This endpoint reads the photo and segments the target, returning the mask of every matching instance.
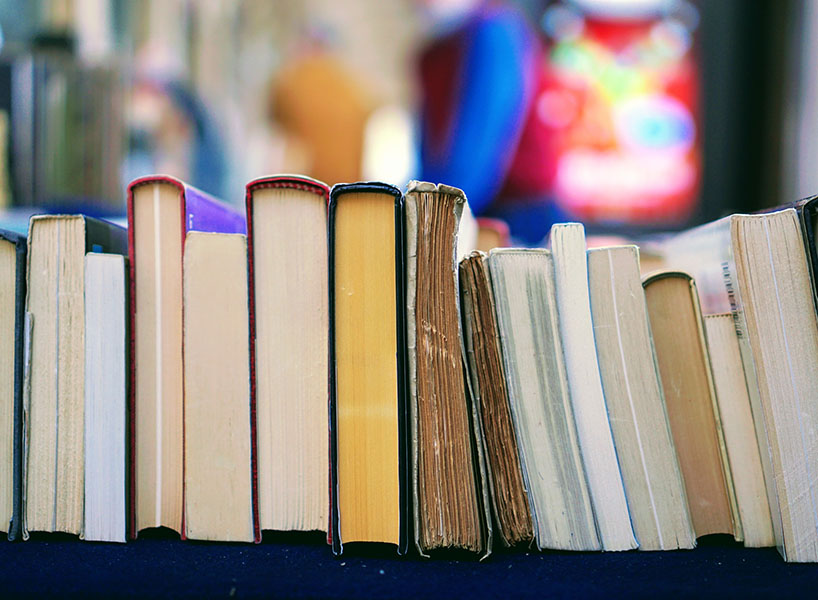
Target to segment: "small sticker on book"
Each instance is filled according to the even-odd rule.
[[[740,324],[738,312],[739,311],[738,302],[734,285],[730,270],[729,262],[725,261],[721,264],[722,270],[722,274],[729,301],[732,318],[736,333],[739,339],[743,338],[743,333]]]

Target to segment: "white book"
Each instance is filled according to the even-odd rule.
[[[84,539],[93,541],[126,542],[126,416],[127,412],[126,323],[127,316],[124,257],[120,255],[96,253],[87,253],[85,260],[85,412]]]
[[[604,550],[629,550],[637,547],[628,510],[620,469],[613,441],[603,390],[596,349],[590,303],[584,227],[576,222],[552,226],[550,240],[554,264],[559,327],[564,349],[566,371],[581,450],[600,538]]]

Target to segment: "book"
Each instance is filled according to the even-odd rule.
[[[637,246],[620,246],[588,250],[588,274],[591,305],[599,368],[633,528],[641,550],[667,550],[694,547],[696,542],[689,515],[685,490],[668,423],[663,392],[655,359],[646,303],[639,271],[639,252]]]
[[[1,442],[0,449],[0,531],[6,532],[10,541],[20,539],[22,530],[23,393],[24,325],[26,282],[26,237],[9,231],[0,230],[0,438]]]
[[[192,231],[187,234],[184,259],[184,469],[185,538],[189,539],[250,542],[260,540],[253,481],[254,462],[251,435],[253,413],[250,393],[249,322],[246,239],[244,235]]]
[[[242,215],[217,200],[174,178],[156,175],[134,180],[128,186],[128,244],[130,291],[131,368],[129,386],[129,421],[132,462],[129,477],[129,530],[134,538],[143,528],[164,526],[181,534],[183,530],[183,405],[182,260],[187,231],[212,231],[228,233],[245,233],[245,219]]]
[[[584,226],[577,223],[556,224],[551,228],[550,241],[554,266],[556,296],[559,319],[559,328],[565,356],[565,364],[576,426],[601,542],[604,550],[629,550],[637,547],[634,536],[610,425],[598,364],[590,306]]]
[[[734,216],[727,216],[719,220],[655,240],[646,241],[657,260],[655,265],[661,270],[673,270],[686,272],[692,276],[696,282],[702,315],[732,314],[745,382],[745,389],[749,398],[769,508],[776,545],[783,551],[783,533],[776,481],[773,471],[770,443],[762,408],[755,362],[749,341],[732,245],[731,224]],[[803,210],[792,209],[798,212],[803,227]],[[736,488],[737,495],[748,488]],[[755,502],[741,500],[737,497],[737,502]],[[742,476],[747,477],[751,473],[745,472]]]
[[[483,442],[492,512],[499,536],[506,546],[533,540],[533,526],[528,495],[524,481],[517,437],[514,428],[500,346],[494,300],[488,275],[487,255],[482,252],[474,251],[459,262],[459,273],[464,341],[472,400],[478,415],[477,427]]]
[[[27,284],[26,310],[32,326],[30,332],[30,369],[27,374],[28,397],[24,415],[26,429],[24,443],[25,509],[24,538],[31,531],[60,532],[80,534],[83,528],[85,361],[85,255],[90,251],[124,254],[127,249],[126,230],[114,224],[82,216],[32,216],[28,238]]]
[[[487,556],[491,550],[491,534],[482,444],[474,439],[471,409],[463,364],[462,338],[456,266],[459,221],[466,201],[464,193],[457,188],[414,181],[409,183],[405,194],[406,252],[406,313],[412,484],[415,544],[422,557],[436,549],[461,548]]]
[[[246,199],[250,317],[251,389],[255,399],[258,458],[258,489],[260,526],[262,530],[328,530],[328,406],[327,393],[329,376],[328,353],[328,282],[327,209],[329,190],[325,184],[308,178],[295,176],[272,176],[251,181],[246,187]]]
[[[123,255],[90,252],[85,257],[85,367],[84,444],[84,500],[83,539],[91,541],[126,542],[127,446],[127,306],[126,265]]]
[[[696,537],[717,533],[733,535],[738,541],[742,540],[741,522],[737,513],[730,465],[726,450],[715,393],[696,286],[689,274],[676,272],[661,272],[644,279],[643,283],[657,360],[663,388],[669,422],[684,480],[690,513]]]
[[[403,222],[403,204],[401,192],[393,186],[375,182],[336,185],[331,190],[329,210],[329,304],[330,334],[331,532],[330,539],[334,554],[342,553],[344,542],[379,542],[395,545],[401,555],[408,550],[409,485],[406,421],[406,363]]]
[[[524,478],[529,497],[536,544],[539,549],[588,550],[601,549],[578,438],[566,372],[557,312],[553,262],[550,251],[538,249],[500,249],[489,252],[488,262],[513,421],[519,445]]]
[[[769,505],[766,492],[760,454],[754,425],[750,400],[747,390],[739,345],[732,314],[724,313],[704,316],[705,331],[723,431],[735,488],[737,504],[744,537],[744,545],[748,547],[766,547],[775,545]]]
[[[818,532],[817,503],[814,490],[815,474],[818,470],[815,432],[818,428],[818,388],[814,385],[818,375],[818,329],[808,259],[797,212],[791,208],[760,215],[735,215],[730,220],[731,251],[735,261],[738,295],[735,300],[745,319],[745,333],[754,361],[760,402],[753,408],[761,413],[767,437],[766,441],[771,463],[767,479],[776,497],[781,529],[777,534],[777,546],[788,562],[818,562]]]

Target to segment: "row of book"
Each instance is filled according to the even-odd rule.
[[[554,225],[548,249],[499,248],[485,253],[457,250],[465,195],[449,186],[410,181],[405,191],[377,182],[328,186],[303,176],[273,176],[247,184],[245,216],[173,178],[155,176],[133,181],[128,189],[128,229],[81,216],[32,217],[27,240],[8,234],[0,244],[0,424],[2,432],[0,517],[13,538],[34,531],[64,531],[92,540],[123,541],[146,528],[167,527],[190,539],[259,542],[262,530],[322,530],[338,554],[346,543],[383,542],[407,553],[411,539],[420,555],[457,548],[488,556],[497,537],[503,544],[535,543],[539,549],[610,550],[692,548],[701,535],[728,534],[752,547],[777,546],[787,561],[818,561],[818,521],[813,489],[818,461],[818,332],[813,283],[815,203],[807,201],[761,215],[738,215],[667,238],[634,244],[588,249],[581,224]]]

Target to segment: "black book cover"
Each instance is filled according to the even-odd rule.
[[[15,292],[14,365],[13,448],[13,515],[8,531],[8,540],[13,541],[19,539],[21,534],[22,516],[22,439],[23,417],[23,360],[24,318],[26,283],[26,240],[25,236],[4,230],[0,230],[0,238],[8,241],[14,244],[16,249]]]
[[[343,552],[343,541],[340,536],[338,496],[337,459],[338,451],[336,403],[335,332],[334,264],[335,260],[335,215],[339,197],[346,193],[371,193],[386,194],[394,196],[396,293],[396,341],[397,345],[396,362],[398,389],[398,428],[400,528],[398,554],[404,555],[408,552],[409,536],[409,495],[410,485],[406,411],[407,407],[406,349],[405,270],[403,197],[400,190],[394,186],[379,182],[359,182],[348,184],[336,184],[331,190],[328,216],[329,274],[329,330],[330,404],[329,408],[330,436],[330,526],[329,539],[334,554],[339,555]]]

